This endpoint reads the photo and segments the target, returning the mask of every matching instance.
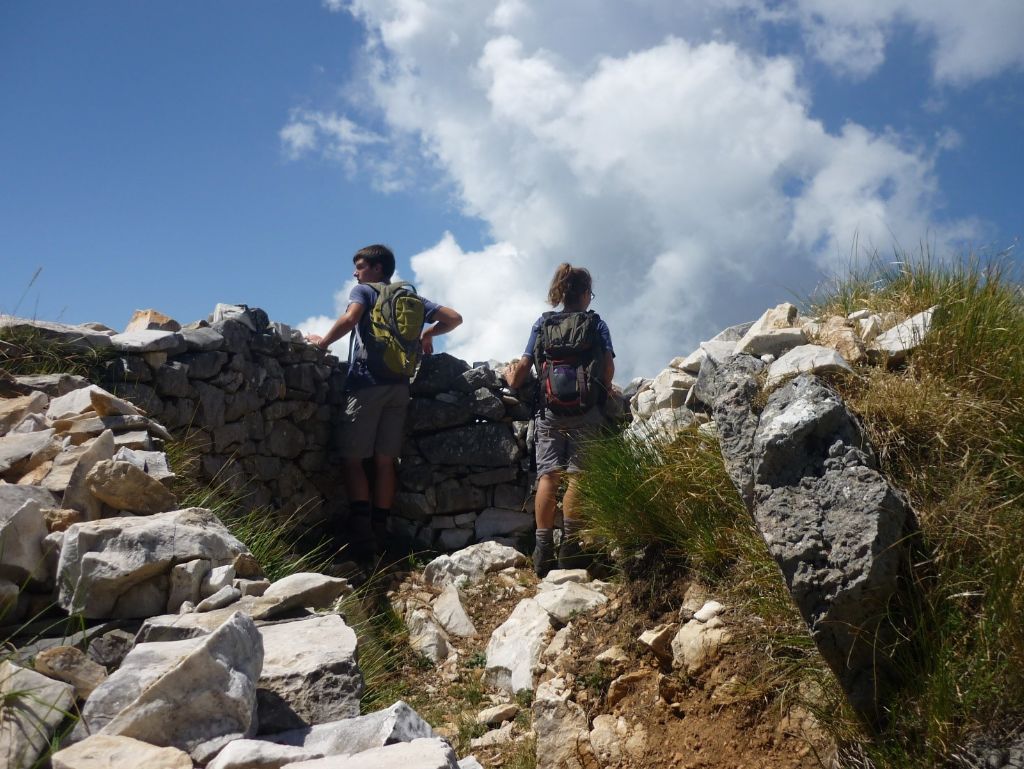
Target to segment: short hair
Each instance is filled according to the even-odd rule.
[[[574,267],[568,263],[562,263],[558,267],[549,288],[548,301],[554,307],[567,301],[573,303],[579,300],[592,286],[592,280],[591,275],[587,269],[579,267]]]
[[[394,253],[385,245],[375,244],[360,249],[353,257],[353,263],[361,259],[365,260],[372,266],[377,265],[381,265],[383,269],[383,275],[386,280],[390,280],[395,271],[396,266]]]

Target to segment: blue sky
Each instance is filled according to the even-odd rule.
[[[818,0],[641,1],[411,0],[78,3],[16,0],[0,5],[0,312],[123,327],[134,309],[153,307],[186,322],[206,316],[218,301],[262,306],[276,320],[320,331],[346,302],[351,254],[362,245],[383,240],[398,252],[401,272],[429,296],[462,311],[467,323],[449,339],[450,350],[471,360],[517,356],[556,263],[566,260],[592,268],[599,310],[611,326],[623,374],[652,374],[724,325],[755,317],[767,306],[805,294],[848,260],[855,243],[891,253],[894,240],[912,251],[924,240],[940,253],[1003,250],[1020,238],[1024,119],[1024,4],[1016,0],[868,2],[848,8]]]

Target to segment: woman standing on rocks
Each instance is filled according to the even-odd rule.
[[[595,297],[589,270],[563,263],[557,269],[548,291],[548,303],[561,310],[545,313],[533,324],[525,350],[519,361],[506,367],[505,376],[511,388],[518,389],[526,382],[532,365],[536,368],[539,382],[538,413],[536,419],[536,455],[538,480],[535,504],[536,538],[534,569],[542,579],[556,565],[553,532],[558,493],[563,472],[569,476],[563,503],[563,539],[557,561],[558,568],[572,568],[579,565],[581,521],[579,517],[576,477],[581,470],[581,448],[604,424],[602,407],[610,391],[614,369],[614,353],[608,326],[589,306]]]

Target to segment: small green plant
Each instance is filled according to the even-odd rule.
[[[487,660],[485,652],[481,651],[475,651],[468,659],[466,663],[466,667],[472,669],[481,668],[485,668]]]
[[[515,694],[515,698],[516,702],[520,707],[525,709],[531,707],[533,700],[533,690],[526,688],[518,690]]]
[[[536,751],[536,737],[529,737],[513,742],[502,750],[499,765],[506,769],[536,769],[537,762]]]
[[[362,714],[369,713],[389,706],[399,699],[407,698],[409,694],[407,683],[401,673],[404,666],[414,664],[416,659],[408,644],[408,631],[404,623],[384,596],[386,575],[379,571],[370,575],[369,579],[342,600],[337,608],[358,637],[359,664],[364,680],[364,689],[360,704]]]

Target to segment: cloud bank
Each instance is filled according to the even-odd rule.
[[[367,28],[367,86],[396,153],[413,148],[449,185],[464,213],[488,223],[493,243],[480,251],[466,251],[446,232],[434,247],[412,257],[413,278],[423,294],[460,310],[467,322],[448,339],[448,350],[469,360],[518,357],[558,262],[586,265],[595,276],[596,308],[612,327],[620,379],[654,372],[725,325],[753,318],[768,305],[789,299],[844,263],[856,243],[888,250],[894,240],[910,246],[926,235],[939,247],[972,234],[971,222],[940,222],[934,157],[947,143],[927,147],[892,134],[876,134],[852,122],[831,133],[811,116],[812,97],[801,84],[799,54],[768,56],[757,52],[756,38],[764,26],[788,24],[801,27],[814,54],[861,77],[877,68],[894,25],[909,24],[935,41],[935,79],[959,84],[1020,63],[1020,53],[1003,44],[1005,29],[990,46],[993,22],[966,16],[951,2],[866,2],[846,11],[822,0],[703,2],[565,0],[557,4],[510,0],[428,3],[421,0],[355,0],[345,7]],[[321,124],[299,116],[281,134],[293,152],[314,152]],[[1019,15],[1017,2],[990,3],[1004,22]],[[330,135],[341,143],[362,135],[355,125]]]

